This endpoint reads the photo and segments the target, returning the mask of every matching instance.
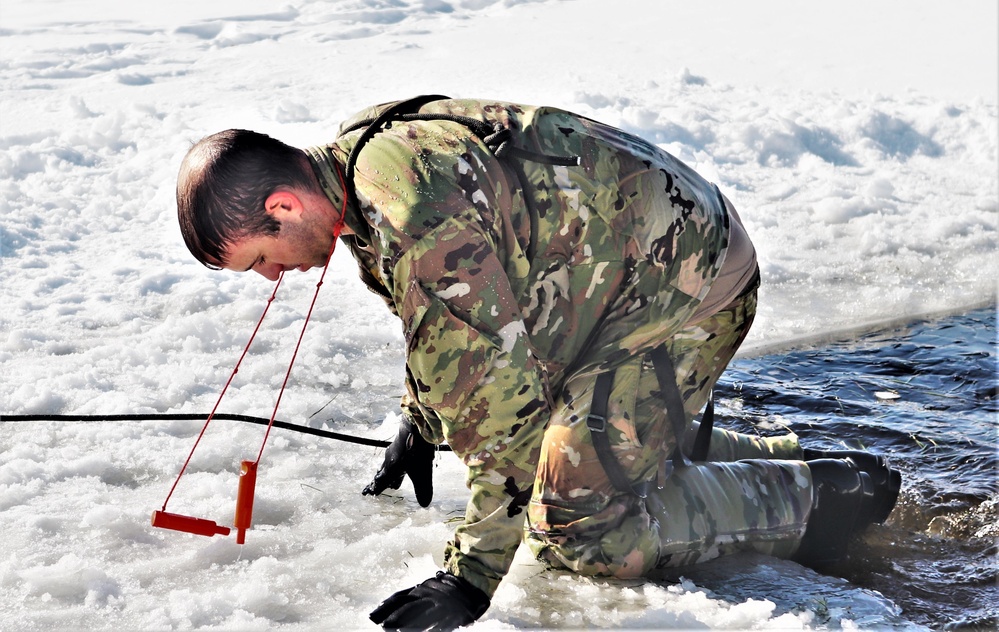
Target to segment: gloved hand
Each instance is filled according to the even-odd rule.
[[[439,570],[435,576],[414,587],[397,592],[382,602],[369,616],[372,621],[388,629],[409,629],[447,631],[475,622],[488,608],[491,602],[487,595],[464,579]]]
[[[423,439],[413,423],[405,417],[400,425],[398,435],[386,450],[384,460],[373,480],[362,491],[362,495],[379,495],[387,488],[398,489],[406,475],[411,479],[418,503],[423,507],[427,507],[433,498],[432,468],[435,455],[435,447]]]

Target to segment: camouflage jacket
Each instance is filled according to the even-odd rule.
[[[452,113],[507,126],[517,147],[546,155],[580,157],[580,166],[558,166],[512,157],[497,158],[465,125],[447,121],[395,122],[372,138],[358,156],[354,180],[359,208],[348,209],[346,222],[356,235],[345,237],[365,281],[402,321],[406,341],[408,394],[402,408],[430,442],[446,441],[467,466],[471,496],[465,518],[445,552],[445,567],[492,595],[507,570],[523,535],[524,507],[529,500],[552,399],[569,375],[602,371],[662,343],[691,317],[719,271],[727,249],[729,220],[718,190],[678,160],[638,137],[560,109],[476,100],[446,100],[424,105],[420,112]],[[342,192],[331,161],[343,164],[361,131],[353,131],[308,152],[329,196],[337,203]],[[364,110],[340,126],[375,116],[385,105]]]

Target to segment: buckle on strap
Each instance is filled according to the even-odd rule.
[[[586,422],[588,429],[592,432],[606,432],[606,417],[591,413],[586,416]]]
[[[640,482],[634,483],[631,485],[632,493],[639,498],[646,499],[648,496],[651,485],[649,481],[642,481]]]

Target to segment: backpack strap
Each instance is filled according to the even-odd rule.
[[[420,107],[430,102],[449,98],[442,95],[423,95],[401,101],[392,105],[375,118],[359,122],[342,132],[345,133],[366,126],[364,130],[353,147],[345,163],[344,170],[345,187],[348,189],[345,193],[349,204],[357,209],[357,202],[353,182],[356,159],[364,145],[392,118],[402,112],[418,111]]]
[[[421,95],[393,104],[376,117],[359,121],[340,131],[342,135],[361,128],[365,128],[353,147],[347,159],[344,169],[348,202],[357,208],[357,203],[353,180],[356,160],[362,148],[370,139],[394,120],[409,121],[448,121],[460,124],[467,128],[483,142],[497,158],[511,157],[534,162],[563,166],[577,166],[581,164],[580,156],[557,156],[544,154],[516,147],[511,140],[511,130],[498,122],[492,125],[484,121],[474,118],[444,113],[420,113],[419,109],[426,104],[440,100],[448,100],[449,97],[441,95]],[[518,177],[524,186],[524,180],[518,168]]]

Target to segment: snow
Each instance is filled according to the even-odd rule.
[[[214,403],[273,287],[260,277],[208,271],[189,257],[177,230],[173,195],[178,164],[192,141],[222,128],[246,126],[303,147],[331,139],[339,121],[365,105],[426,92],[557,105],[638,133],[677,155],[717,183],[738,208],[759,251],[764,281],[760,315],[745,349],[751,352],[879,323],[996,302],[998,7],[989,0],[970,0],[947,7],[925,0],[681,3],[584,0],[385,0],[122,3],[111,0],[3,0],[0,20],[0,414],[206,412]],[[261,461],[254,521],[245,545],[151,529],[148,515],[159,508],[201,426],[197,422],[0,424],[0,629],[348,629],[372,627],[365,616],[385,595],[431,576],[466,497],[460,464],[448,453],[438,457],[435,504],[419,510],[408,487],[379,500],[358,495],[381,461],[381,452],[275,430]],[[761,596],[734,603],[690,583],[611,583],[546,572],[522,555],[479,627],[659,627],[802,628],[856,625],[857,601],[871,601],[870,621],[897,621],[891,609],[856,589],[844,593],[855,609],[829,608],[831,623],[804,596],[799,608]],[[278,418],[389,439],[398,420],[393,401],[401,391],[402,339],[398,323],[360,283],[346,251],[335,255]],[[268,417],[319,276],[290,274],[221,410]],[[256,456],[263,429],[221,421],[212,423],[169,509],[230,524],[240,461]],[[797,581],[838,595],[827,578],[806,574]],[[801,567],[770,561],[786,577]]]

